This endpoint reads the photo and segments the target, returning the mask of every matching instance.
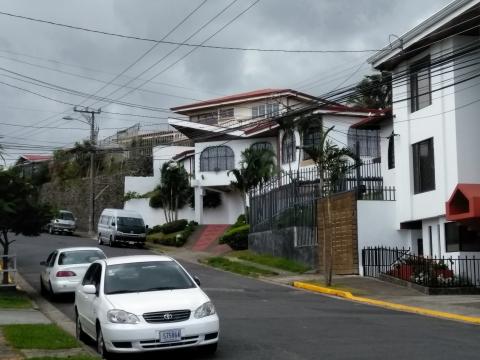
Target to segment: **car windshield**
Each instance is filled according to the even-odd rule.
[[[68,212],[60,212],[58,216],[59,219],[68,220],[74,220],[74,217],[72,213]]]
[[[175,261],[153,261],[151,262],[144,262],[120,264],[107,266],[105,274],[104,289],[105,294],[114,294],[134,292],[140,292],[181,289],[194,288],[194,284],[184,270]]]
[[[65,265],[84,264],[91,263],[96,260],[101,259],[105,259],[105,255],[101,251],[97,250],[76,250],[74,251],[67,251],[63,252],[59,255],[58,262],[59,265]]]
[[[130,226],[144,226],[144,223],[142,219],[141,218],[125,217],[118,217],[117,220],[118,225],[127,227]]]

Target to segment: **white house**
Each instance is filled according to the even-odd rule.
[[[478,159],[480,144],[478,137],[480,130],[480,91],[478,78],[480,74],[478,18],[480,7],[478,0],[456,0],[402,36],[369,59],[374,68],[392,74],[393,96],[392,119],[371,119],[356,126],[360,128],[376,126],[385,140],[381,142],[381,153],[390,160],[384,163],[383,184],[396,186],[395,219],[390,236],[402,238],[396,245],[411,247],[415,253],[433,257],[437,256],[460,257],[480,254],[480,163]]]
[[[301,145],[306,141],[315,142],[319,128],[313,128],[301,135],[297,128],[282,130],[276,119],[289,114],[297,121],[307,113],[321,118],[321,126],[325,127],[336,126],[331,135],[331,140],[341,146],[347,146],[349,127],[368,115],[371,110],[353,109],[336,104],[332,104],[310,95],[289,89],[264,89],[172,108],[172,111],[189,117],[189,120],[169,119],[169,124],[194,142],[195,170],[192,185],[195,189],[195,220],[201,223],[212,223],[205,218],[210,210],[205,211],[202,205],[204,195],[206,190],[222,192],[223,211],[215,219],[215,223],[232,224],[244,210],[241,196],[230,186],[235,177],[227,171],[240,166],[241,154],[248,147],[267,147],[275,151],[279,167],[283,170],[293,170],[314,165],[301,151]]]

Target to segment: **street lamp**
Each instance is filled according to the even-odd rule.
[[[86,120],[75,118],[68,116],[62,118],[69,121],[74,120],[82,122],[88,124],[90,127],[90,144],[91,148],[90,153],[90,196],[88,230],[89,236],[93,235],[94,231],[95,197],[94,177],[95,178],[94,170],[96,138],[95,133],[95,114],[99,114],[101,110],[91,110],[87,108],[83,110],[79,110],[76,106],[73,111],[82,113]]]

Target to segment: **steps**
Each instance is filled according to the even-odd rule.
[[[205,225],[200,234],[196,242],[191,249],[194,251],[207,251],[211,247],[218,244],[218,239],[222,236],[225,231],[230,225],[220,224],[222,225]]]

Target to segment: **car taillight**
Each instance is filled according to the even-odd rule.
[[[56,277],[66,277],[77,276],[75,275],[77,274],[72,271],[58,271],[56,275]]]

